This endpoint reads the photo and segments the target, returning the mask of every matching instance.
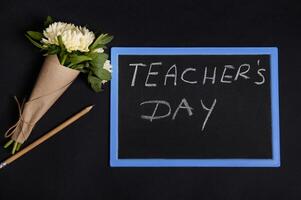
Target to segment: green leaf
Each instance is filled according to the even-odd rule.
[[[98,93],[102,91],[101,84],[91,84],[92,89],[96,92]]]
[[[54,22],[52,17],[51,16],[47,16],[46,20],[44,22],[44,27],[46,28],[51,24]]]
[[[53,55],[59,53],[60,49],[57,45],[49,45],[47,50],[47,54],[49,55]]]
[[[101,92],[102,90],[101,86],[102,86],[101,82],[102,80],[92,75],[92,74],[91,72],[88,76],[88,81],[90,84],[92,88],[95,92]]]
[[[67,58],[67,53],[65,47],[65,46],[62,40],[62,36],[60,35],[57,36],[57,37],[60,49],[59,52],[58,56],[61,64],[64,65]]]
[[[65,46],[62,40],[62,36],[60,35],[56,38],[58,38],[59,45],[63,51],[64,49],[65,51]]]
[[[86,63],[83,63],[75,65],[69,68],[71,68],[77,70],[83,73],[87,73],[91,70],[88,69],[89,65],[87,61]]]
[[[105,69],[101,68],[97,68],[97,69],[93,71],[96,76],[102,80],[111,80],[111,73]]]
[[[94,74],[90,72],[88,76],[88,81],[90,84],[95,83],[101,82],[101,80],[93,75]]]
[[[70,62],[71,62],[68,67],[71,67],[78,64],[83,62],[92,60],[92,58],[88,56],[82,55],[74,55],[70,56]]]
[[[83,64],[78,64],[73,66],[72,69],[74,69],[79,70],[84,68],[85,66],[85,64],[81,63]]]
[[[40,41],[43,37],[43,34],[39,32],[33,31],[29,31],[25,32],[29,35],[27,36],[30,36],[32,39]]]
[[[111,73],[103,68],[103,66],[105,62],[108,58],[108,55],[104,53],[89,53],[90,57],[92,57],[92,61],[90,62],[92,66],[91,69],[96,76],[102,80],[110,80],[111,78]]]
[[[97,45],[104,45],[112,41],[113,38],[114,37],[107,34],[101,34],[94,42],[89,48],[90,48],[90,50],[96,49]]]
[[[89,53],[89,55],[92,59],[91,62],[91,66],[92,64],[93,68],[102,68],[105,62],[108,58],[108,55],[104,53],[100,53],[92,52],[93,53]]]
[[[32,44],[41,49],[45,49],[41,44],[32,39],[29,35],[25,34],[25,35],[29,40]]]
[[[100,48],[104,48],[103,49],[107,48],[105,44],[97,44],[94,48],[93,50]]]

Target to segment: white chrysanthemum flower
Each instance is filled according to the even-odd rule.
[[[106,60],[104,64],[103,69],[104,69],[110,72],[111,74],[112,72],[112,66],[110,62],[110,60]],[[103,80],[102,83],[103,84],[107,82],[107,80]]]
[[[107,70],[108,71],[111,73],[112,71],[112,66],[110,62],[110,60],[106,60],[104,64],[103,69]]]
[[[96,48],[98,49],[94,49],[93,52],[99,53],[103,53],[104,51],[104,49],[102,48]]]
[[[76,51],[87,52],[89,51],[89,47],[92,43],[94,41],[95,37],[94,33],[88,30],[86,27],[76,26],[75,25],[61,22],[55,22],[51,24],[50,24],[48,28],[46,28],[43,32],[44,37],[46,37],[41,40],[45,44],[52,44],[59,45],[58,38],[61,34],[63,44],[64,44],[68,52]]]
[[[42,39],[42,42],[45,44],[52,44],[59,45],[58,38],[59,35],[62,35],[63,32],[67,30],[69,30],[76,29],[75,25],[61,22],[55,22],[51,24],[43,31],[43,34],[45,38]]]

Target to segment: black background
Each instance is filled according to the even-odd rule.
[[[38,51],[24,38],[24,31],[30,29],[40,29],[45,15],[51,15],[65,21],[84,25],[89,24],[90,28],[103,30],[112,34],[116,37],[111,46],[278,46],[279,52],[281,135],[281,157],[282,166],[278,168],[109,168],[108,158],[109,124],[109,86],[100,94],[95,94],[89,89],[84,77],[79,78],[39,123],[28,143],[36,138],[88,104],[96,104],[95,109],[84,118],[66,129],[60,134],[0,172],[0,199],[146,199],[249,199],[301,199],[301,167],[300,154],[301,150],[299,125],[301,118],[300,110],[298,105],[301,99],[299,82],[301,70],[300,66],[301,26],[300,15],[301,5],[282,1],[176,1],[63,1],[23,1],[1,1],[0,11],[1,15],[0,47],[1,68],[0,89],[1,93],[0,112],[1,129],[3,133],[17,118],[17,111],[13,95],[24,97],[30,93],[43,59]],[[5,150],[1,150],[1,158],[10,155]]]
[[[151,56],[129,55],[120,55],[118,63],[119,67],[119,85],[118,152],[120,158],[245,158],[272,158],[271,131],[270,71],[270,56],[264,55],[247,55],[223,56],[178,55],[174,56],[160,55]],[[169,104],[171,113],[168,117],[151,121],[140,118],[142,114],[150,116],[154,112],[155,104],[139,105],[148,100],[164,100]],[[250,79],[239,78],[235,81],[234,79],[238,69],[244,62],[251,66],[247,75]],[[168,78],[164,86],[164,76],[170,67],[176,65],[177,69],[177,81],[175,87],[173,78]],[[171,119],[180,103],[185,97],[193,113],[190,117],[186,109],[180,109],[174,120]],[[163,64],[153,66],[151,70],[159,74],[150,76],[148,83],[156,84],[156,87],[145,87],[146,78],[148,73],[150,64],[159,62]],[[201,99],[209,109],[216,100],[215,106],[209,118],[203,131],[202,126],[208,113],[201,107]],[[181,75],[184,70],[193,66],[197,71],[185,74],[185,79],[197,81],[197,84],[187,84],[181,80]],[[128,65],[132,63],[143,63],[147,66],[138,68],[134,86],[131,86],[132,79],[135,67]],[[216,67],[216,79],[214,85],[210,79],[203,85],[204,70],[207,66],[207,76],[212,77]],[[234,69],[227,69],[225,73],[233,78],[224,79],[232,83],[222,83],[221,79],[225,65],[232,65]],[[256,71],[261,68],[265,69],[265,83],[257,86],[254,82],[262,80]],[[168,106],[160,104],[157,110],[156,116],[164,115],[169,112]],[[171,69],[170,74],[175,72]]]

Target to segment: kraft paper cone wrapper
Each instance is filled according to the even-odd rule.
[[[73,82],[80,72],[76,70],[66,67],[60,64],[58,59],[56,55],[48,55],[45,59],[38,77],[29,99],[24,105],[20,119],[18,124],[15,129],[11,138],[15,141],[19,143],[23,143],[29,136],[34,126],[48,110]]]

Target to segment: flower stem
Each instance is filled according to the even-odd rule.
[[[22,143],[18,143],[16,149],[16,151],[19,151],[20,147],[21,147]]]
[[[12,150],[12,154],[14,154],[16,150],[18,143],[19,142],[14,141],[13,149]]]
[[[67,57],[67,54],[64,54],[61,62],[61,65],[64,65]]]
[[[13,140],[12,139],[8,141],[4,146],[4,148],[6,148],[10,146],[13,142]]]

